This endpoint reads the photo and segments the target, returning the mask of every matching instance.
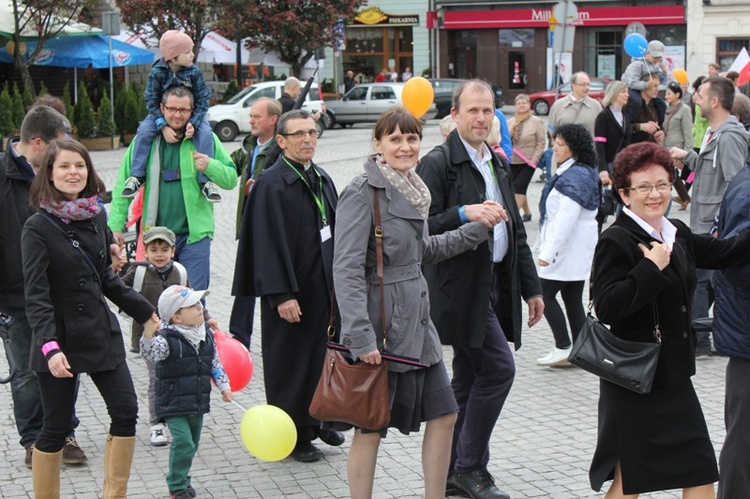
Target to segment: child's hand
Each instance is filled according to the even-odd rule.
[[[150,319],[143,324],[144,330],[143,335],[149,340],[153,338],[158,331],[160,326],[160,322],[158,316],[154,312]]]
[[[233,394],[231,390],[225,390],[221,392],[223,401],[227,402],[231,402],[233,399]]]
[[[169,126],[165,126],[161,129],[164,139],[169,143],[177,143],[182,137],[182,133],[177,132]]]
[[[189,122],[186,126],[185,131],[185,138],[191,139],[194,136],[195,130],[194,126],[190,123]]]

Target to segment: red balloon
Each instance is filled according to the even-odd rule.
[[[252,378],[254,366],[250,353],[240,342],[230,337],[225,333],[221,331],[214,331],[214,337],[220,360],[230,382],[230,387],[233,392],[239,391],[246,387]]]

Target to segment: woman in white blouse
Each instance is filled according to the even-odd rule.
[[[541,232],[538,262],[545,306],[544,314],[552,330],[555,340],[555,346],[549,354],[536,360],[538,365],[551,366],[565,365],[572,345],[568,332],[565,315],[556,297],[560,293],[564,303],[573,338],[577,335],[584,323],[583,291],[585,282],[589,277],[592,259],[597,239],[597,226],[596,217],[599,200],[598,184],[599,178],[596,166],[596,156],[592,137],[583,125],[571,124],[558,127],[555,131],[553,152],[559,168],[545,186],[540,203]]]

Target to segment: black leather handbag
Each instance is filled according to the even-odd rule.
[[[639,342],[624,340],[611,333],[609,329],[589,312],[582,328],[573,344],[568,360],[572,364],[577,366],[608,381],[638,393],[646,394],[650,392],[657,366],[661,344],[661,336],[657,325],[654,331],[656,342]]]

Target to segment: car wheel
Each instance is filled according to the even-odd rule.
[[[323,119],[321,118],[315,122],[316,128],[318,133],[318,137],[322,136],[326,128],[325,124]]]
[[[223,121],[215,126],[214,131],[219,138],[223,142],[228,142],[233,141],[237,137],[238,133],[238,128],[233,122],[229,121]]]
[[[332,112],[328,111],[326,113],[327,118],[326,127],[331,129],[336,125],[336,121],[335,117]]]
[[[333,120],[332,116],[328,113],[324,113],[321,119],[322,119],[326,130],[332,128],[333,124]]]
[[[550,108],[550,106],[548,102],[542,99],[539,99],[533,103],[533,109],[536,114],[542,116],[548,115]]]

